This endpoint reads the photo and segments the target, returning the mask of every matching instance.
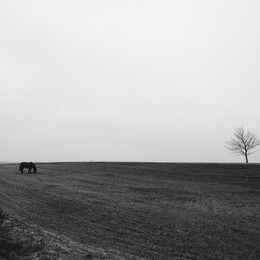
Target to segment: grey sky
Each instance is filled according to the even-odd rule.
[[[224,140],[232,136],[234,127],[243,126],[254,130],[260,135],[260,0],[180,1],[122,0],[72,1],[0,0],[0,116],[1,120],[0,153],[0,161],[72,161],[76,160],[206,162],[243,162],[245,158],[233,156],[224,148]],[[259,162],[260,151],[249,158],[250,162]]]

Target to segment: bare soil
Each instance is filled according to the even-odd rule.
[[[101,248],[86,245],[75,241],[65,236],[55,234],[27,221],[28,220],[15,217],[7,216],[4,225],[10,231],[10,235],[13,244],[18,245],[20,250],[15,249],[15,254],[9,256],[10,260],[20,260],[24,259],[29,260],[85,260],[90,259],[94,260],[107,259],[113,259],[117,260],[128,259],[137,259],[135,260],[142,259],[126,254],[124,254],[115,250],[109,250],[105,251]],[[2,260],[6,258],[1,258],[1,253],[0,258]]]
[[[28,234],[37,234],[35,238],[44,242],[45,248],[43,252],[36,252],[32,259],[39,259],[47,252],[51,252],[48,257],[52,259],[136,259],[140,258],[149,259],[259,259],[260,253],[260,165],[230,164],[190,164],[158,163],[91,163],[46,163],[38,164],[38,174],[19,174],[18,169],[18,164],[6,164],[0,165],[0,208],[7,212],[11,218],[9,223],[24,237]]]

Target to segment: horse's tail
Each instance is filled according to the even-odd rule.
[[[22,173],[23,167],[23,163],[20,163],[19,167],[19,171],[21,171]]]

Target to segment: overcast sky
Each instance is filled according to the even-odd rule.
[[[244,158],[235,156],[226,150],[224,141],[232,136],[234,127],[243,126],[247,129],[252,129],[260,136],[260,0],[220,0],[216,1],[202,0],[155,1],[149,0],[107,0],[83,1],[49,0],[42,1],[30,0],[0,0],[0,161],[142,161],[173,162],[244,162]],[[252,162],[260,162],[260,150],[248,159]]]

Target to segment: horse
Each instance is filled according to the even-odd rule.
[[[31,162],[22,162],[21,164],[20,162],[19,170],[22,174],[23,173],[23,169],[26,168],[28,168],[28,173],[31,173],[32,168],[33,170],[34,171],[32,172],[37,173],[37,169],[35,164]]]

